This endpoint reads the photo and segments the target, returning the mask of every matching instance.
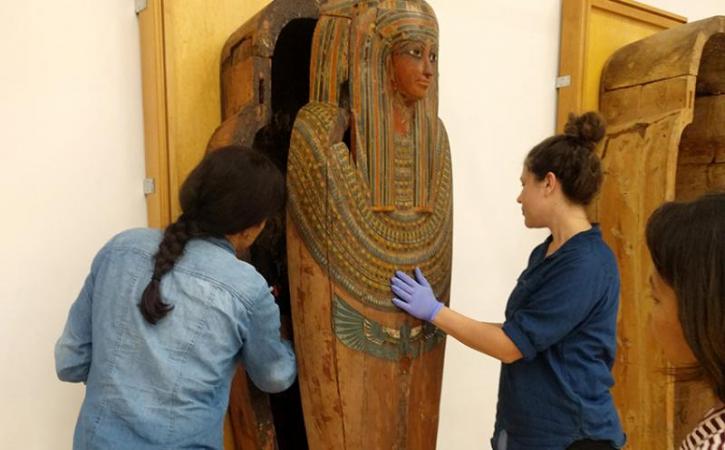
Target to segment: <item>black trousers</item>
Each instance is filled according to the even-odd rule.
[[[616,450],[616,448],[611,445],[610,441],[579,440],[575,442],[568,447],[567,450]]]

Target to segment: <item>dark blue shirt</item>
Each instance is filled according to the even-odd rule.
[[[506,440],[508,450],[532,449],[543,450],[562,450],[575,441],[582,439],[607,440],[621,448],[626,440],[610,392],[613,382],[611,372],[616,350],[616,326],[619,292],[619,277],[615,257],[602,239],[598,225],[575,235],[553,254],[545,256],[552,236],[531,252],[528,266],[520,276],[507,304],[503,330],[521,351],[523,358],[511,364],[502,364],[493,448],[498,450],[501,440]]]

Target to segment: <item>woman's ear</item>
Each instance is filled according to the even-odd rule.
[[[258,224],[249,227],[233,235],[227,235],[227,239],[231,242],[236,251],[237,255],[243,254],[254,242],[266,226],[267,221],[266,219]]]
[[[557,176],[552,172],[547,172],[544,178],[544,186],[546,195],[553,193],[559,185]]]
[[[254,225],[242,231],[243,235],[248,239],[252,239],[251,245],[259,234],[262,232],[266,225],[268,219],[266,219],[256,225]]]

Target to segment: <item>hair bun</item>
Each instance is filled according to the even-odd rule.
[[[590,111],[578,116],[570,112],[569,117],[564,129],[564,134],[573,138],[583,145],[593,150],[597,143],[601,141],[604,136],[606,128],[604,120],[600,114],[596,112]]]

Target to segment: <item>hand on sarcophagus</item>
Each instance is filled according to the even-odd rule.
[[[391,290],[397,296],[392,300],[396,306],[419,319],[429,321],[433,320],[443,306],[436,297],[430,285],[419,268],[415,268],[415,279],[403,272],[397,271],[395,275],[391,280]]]

